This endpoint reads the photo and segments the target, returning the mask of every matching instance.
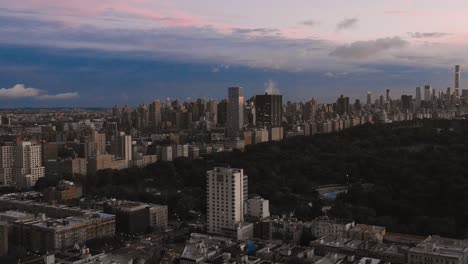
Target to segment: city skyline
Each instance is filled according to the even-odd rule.
[[[34,89],[15,97],[2,96],[1,104],[7,106],[110,106],[115,103],[135,105],[151,98],[223,98],[225,87],[240,85],[246,88],[246,96],[262,93],[273,82],[291,100],[313,96],[322,101],[330,101],[340,93],[360,98],[364,92],[390,89],[397,93],[419,85],[429,84],[437,88],[453,87],[452,67],[456,64],[467,65],[466,47],[467,3],[459,0],[443,3],[436,1],[399,1],[388,4],[376,4],[367,0],[351,3],[296,1],[291,4],[258,1],[253,5],[245,1],[225,5],[210,1],[202,1],[196,4],[184,1],[120,1],[103,2],[96,6],[87,1],[61,3],[54,0],[42,2],[4,0],[0,9],[1,33],[8,38],[0,39],[0,88],[9,89],[21,84]],[[462,77],[461,88],[468,86]]]

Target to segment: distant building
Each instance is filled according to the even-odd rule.
[[[128,161],[124,159],[116,159],[114,155],[106,154],[102,155],[99,155],[94,157],[90,157],[88,160],[87,167],[87,171],[89,175],[95,175],[99,170],[110,169],[120,170],[128,167]]]
[[[18,220],[30,220],[35,218],[34,214],[28,213],[26,212],[9,210],[7,211],[0,212],[0,221],[4,221],[8,223],[12,223]]]
[[[244,98],[243,89],[240,87],[229,87],[228,90],[227,118],[226,126],[227,130],[227,136],[230,138],[235,138],[240,137],[240,132],[243,127],[243,112]]]
[[[421,87],[416,87],[416,97],[415,101],[416,107],[417,109],[421,107],[422,96],[421,93]]]
[[[465,240],[460,240],[440,237],[438,236],[429,236],[427,239],[420,243],[415,247],[411,248],[408,252],[408,264],[431,264],[438,263],[447,264],[445,263],[454,264],[468,264],[468,242]]]
[[[330,218],[326,216],[323,217],[319,217],[315,219],[311,222],[311,232],[314,237],[319,238],[325,236],[331,236],[339,238],[349,237],[349,232],[354,225],[354,221],[350,220],[334,218]]]
[[[19,187],[26,188],[30,188],[34,186],[39,178],[44,177],[45,173],[45,168],[42,163],[42,146],[34,143],[23,141],[15,144],[9,143],[0,146],[0,185],[12,185],[14,184]]]
[[[167,228],[168,224],[168,213],[167,206],[141,203],[142,202],[117,200],[108,202],[103,211],[110,214],[115,214],[116,220],[116,231],[131,234],[135,234],[147,232],[151,229],[159,229],[163,230]]]
[[[427,102],[431,102],[432,100],[432,89],[430,85],[425,85],[424,88],[424,101]]]
[[[461,74],[460,65],[456,65],[455,68],[455,96],[458,97],[462,95],[460,91],[460,84]]]
[[[278,127],[282,126],[283,112],[282,99],[282,95],[273,95],[266,93],[263,95],[256,95],[255,98],[256,121],[256,125],[263,127]]]
[[[98,213],[82,216],[73,216],[60,219],[47,218],[43,215],[37,219],[31,220],[17,221],[13,223],[12,234],[12,244],[20,246],[26,249],[42,252],[51,252],[56,251],[73,246],[77,243],[80,244],[92,239],[115,235],[115,219],[113,215]]]
[[[246,200],[246,217],[252,218],[258,220],[267,218],[270,216],[269,205],[269,201],[260,197],[259,196]]]
[[[52,202],[63,203],[69,200],[78,199],[82,196],[82,187],[74,183],[69,181],[61,180],[57,185],[56,187],[50,187],[44,190],[43,192],[44,200],[48,202]]]
[[[361,224],[357,224],[349,230],[349,238],[358,240],[369,241],[373,241],[382,243],[384,237],[386,233],[386,229],[385,227],[369,225]]]

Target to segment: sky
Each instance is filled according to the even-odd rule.
[[[351,1],[339,0],[248,0],[227,1],[211,0],[86,0],[74,1],[52,0],[0,0],[0,108],[21,107],[89,107],[147,103],[155,99],[176,98],[180,100],[199,98],[218,99],[226,97],[228,86],[242,86],[247,96],[264,93],[268,89],[279,90],[286,100],[308,100],[314,96],[322,102],[332,102],[341,94],[363,99],[368,91],[378,95],[389,89],[395,98],[404,93],[413,94],[416,86],[430,84],[438,90],[453,85],[454,64],[468,65],[468,0],[355,0]],[[462,74],[462,87],[468,85]]]

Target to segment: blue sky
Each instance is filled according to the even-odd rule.
[[[22,1],[2,0],[0,11],[0,85],[0,105],[4,107],[27,106],[111,106],[116,103],[134,105],[158,98],[224,98],[227,86],[242,85],[248,96],[264,92],[268,85],[275,85],[288,100],[306,100],[314,96],[323,102],[332,102],[340,93],[363,99],[368,90],[377,95],[389,88],[395,96],[405,93],[413,93],[416,86],[429,83],[439,90],[453,85],[453,65],[458,64],[464,65],[468,57],[468,1],[399,0],[388,3],[367,0],[349,1],[283,1],[244,1],[226,2],[207,0],[196,1],[104,0],[97,3],[90,1],[26,0]]]

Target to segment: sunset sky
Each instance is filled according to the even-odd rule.
[[[227,93],[226,86],[243,85],[247,96],[262,93],[267,86],[275,85],[288,100],[306,100],[314,97],[323,102],[331,102],[342,93],[354,98],[363,98],[368,90],[378,95],[389,88],[395,97],[405,93],[413,94],[417,85],[431,84],[438,90],[453,85],[453,68],[456,63],[468,67],[468,0],[394,0],[390,1],[370,0],[330,0],[326,1],[310,0],[275,1],[255,0],[220,1],[210,0],[93,0],[68,1],[58,0],[0,0],[0,107],[25,106],[111,106],[116,103],[133,105],[150,101],[156,98],[224,98]],[[461,87],[468,86],[464,78]]]

